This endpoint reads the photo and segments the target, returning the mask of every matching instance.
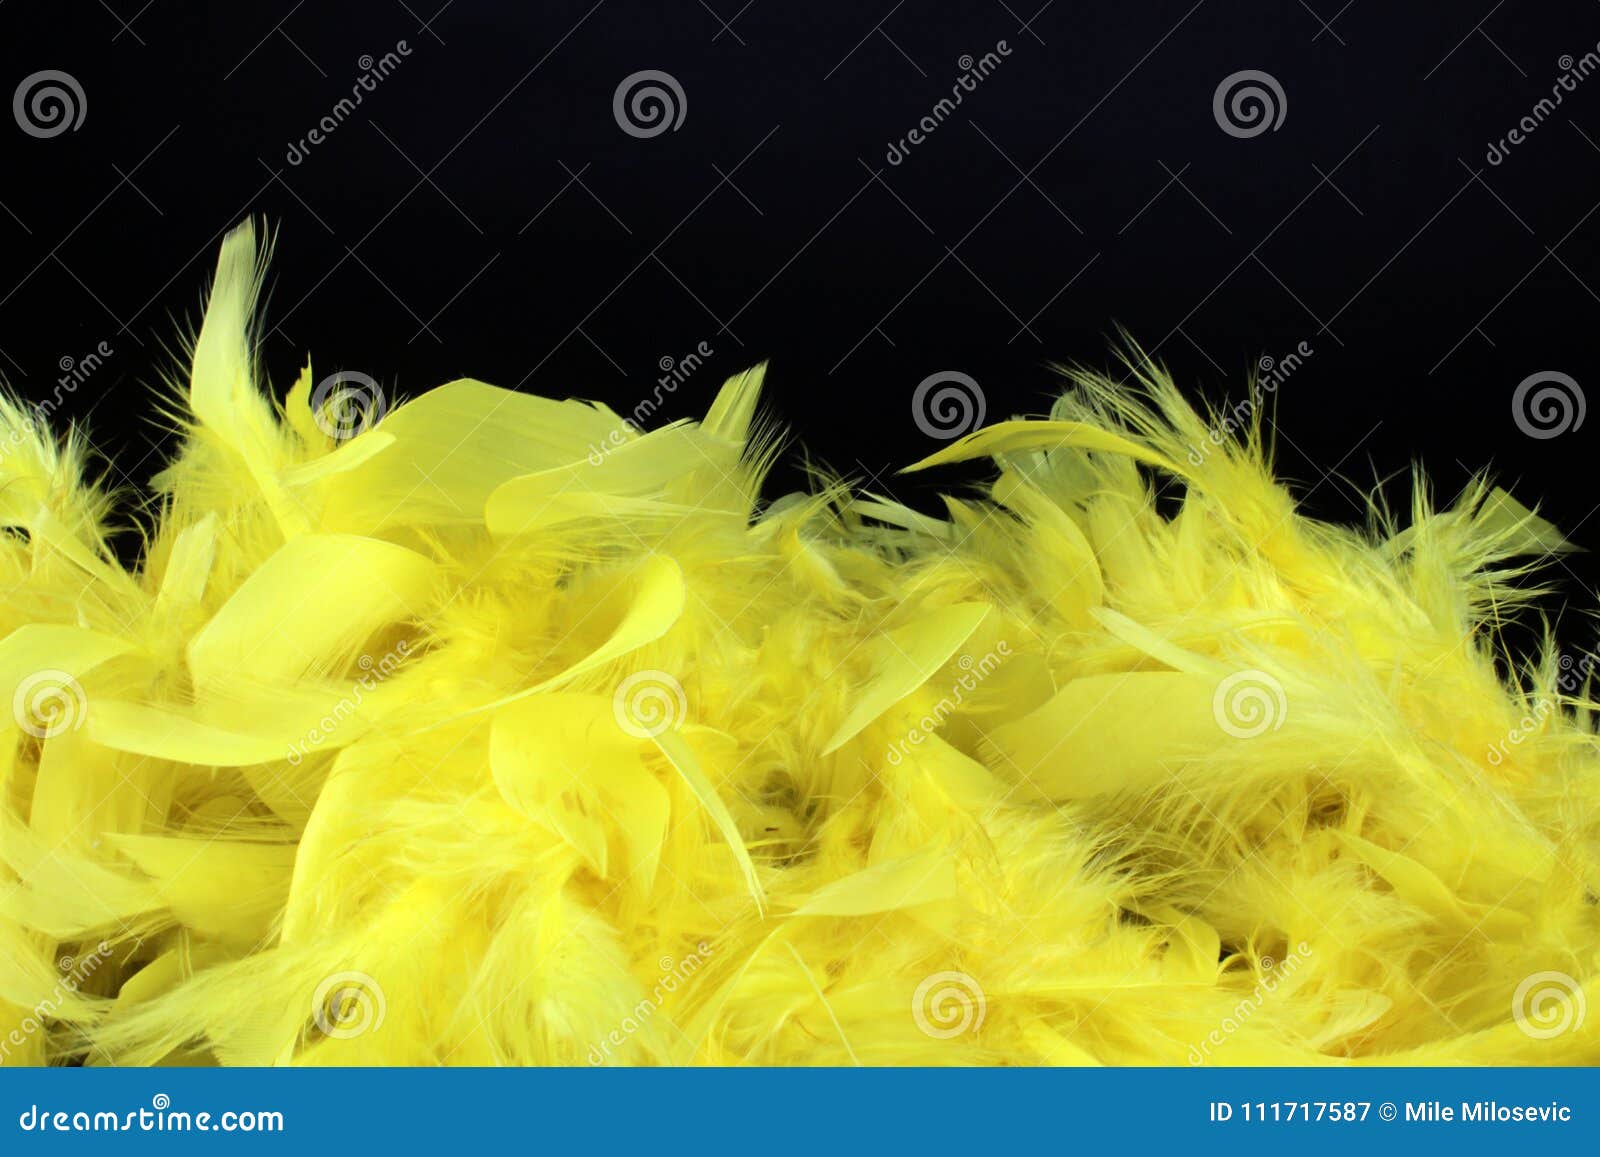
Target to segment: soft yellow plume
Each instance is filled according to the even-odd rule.
[[[1532,598],[1524,576],[1566,540],[1533,511],[1483,484],[1445,510],[1419,499],[1406,526],[1313,523],[1269,473],[1259,429],[1220,437],[1148,360],[1133,358],[1134,388],[1080,373],[1046,420],[1007,420],[951,444],[917,465],[992,457],[998,476],[984,501],[949,499],[943,520],[838,484],[758,505],[776,440],[755,422],[761,369],[731,379],[704,420],[640,431],[603,406],[454,381],[402,404],[365,378],[359,398],[304,373],[277,407],[251,353],[261,256],[248,225],[227,237],[193,357],[179,453],[157,480],[161,513],[140,566],[124,569],[104,542],[112,501],[82,480],[84,452],[0,401],[0,693],[11,696],[0,753],[0,1062],[122,1064],[1568,1064],[1600,1061],[1600,786],[1588,658],[1548,652],[1516,687],[1496,673],[1498,618]],[[1154,478],[1182,501],[1156,509]]]

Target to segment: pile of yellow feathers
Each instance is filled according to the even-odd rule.
[[[114,496],[85,479],[86,445],[9,401],[0,410],[0,868],[0,1063],[840,1065],[1596,1063],[1600,1048],[1600,785],[1588,667],[1553,646],[1508,679],[1498,627],[1539,591],[1528,572],[1566,541],[1507,493],[1477,484],[1458,503],[1348,529],[1307,519],[1271,475],[1259,423],[1221,438],[1149,361],[1133,358],[1134,385],[1080,373],[1046,420],[1004,421],[951,442],[917,467],[991,457],[999,477],[937,518],[831,480],[763,505],[757,494],[778,442],[756,419],[760,369],[730,379],[703,418],[643,432],[602,404],[544,399],[462,379],[395,406],[350,384],[316,389],[309,368],[278,405],[251,357],[263,256],[248,225],[228,236],[174,418],[182,448],[154,481],[142,560],[131,570],[110,549]]]

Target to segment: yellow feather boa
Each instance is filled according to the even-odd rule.
[[[1586,669],[1548,651],[1515,687],[1496,675],[1497,628],[1539,555],[1566,547],[1556,530],[1503,492],[1478,484],[1457,504],[1351,530],[1308,520],[1271,476],[1257,426],[1223,438],[1144,360],[1134,390],[1085,374],[1045,421],[1002,421],[917,465],[990,456],[1000,472],[984,500],[949,498],[944,520],[834,484],[757,507],[776,439],[754,424],[760,369],[730,379],[704,419],[641,433],[608,408],[453,381],[378,417],[356,374],[316,390],[309,367],[278,408],[257,383],[249,347],[262,258],[248,226],[228,237],[178,413],[183,447],[156,481],[160,510],[139,567],[125,569],[105,545],[111,498],[82,478],[86,450],[5,403],[0,461],[0,692],[12,693],[0,789],[0,1061],[138,1064],[1098,1064],[1595,1063],[1600,1049],[1600,785]],[[1155,485],[1182,497],[1157,511]]]

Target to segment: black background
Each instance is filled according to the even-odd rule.
[[[63,404],[62,417],[87,422],[116,479],[142,485],[157,468],[164,434],[147,418],[151,385],[174,367],[175,335],[195,321],[221,233],[251,213],[278,230],[264,359],[280,392],[310,353],[316,375],[355,369],[408,396],[461,375],[544,394],[602,399],[624,413],[653,392],[661,363],[709,345],[713,355],[666,399],[654,422],[699,415],[725,374],[770,358],[768,405],[815,460],[921,506],[962,476],[910,481],[890,469],[938,447],[911,419],[912,392],[929,373],[960,369],[981,384],[989,420],[1044,410],[1055,387],[1052,360],[1106,364],[1117,323],[1169,364],[1190,394],[1218,401],[1243,396],[1250,367],[1307,343],[1314,352],[1280,389],[1274,416],[1281,469],[1318,516],[1355,520],[1377,479],[1390,478],[1403,508],[1410,464],[1421,461],[1446,499],[1484,466],[1589,547],[1600,543],[1590,466],[1599,416],[1553,439],[1529,438],[1512,419],[1512,392],[1528,375],[1557,370],[1594,389],[1600,305],[1600,72],[1588,78],[1495,166],[1486,155],[1600,38],[1600,5],[1591,0],[1394,4],[1370,0],[1213,0],[1102,4],[1000,0],[813,5],[761,0],[504,4],[395,0],[350,5],[10,1],[0,6],[0,79],[7,94],[38,70],[64,70],[82,86],[87,113],[76,129],[39,139],[0,119],[0,373],[26,399],[48,397],[63,363],[106,343],[115,351]],[[647,68],[671,74],[686,97],[682,125],[645,140],[622,131],[612,109],[623,78]],[[1245,69],[1269,72],[1286,96],[1281,124],[1249,138],[1224,133],[1212,109],[1222,79]],[[951,92],[964,65],[1003,41],[1010,55],[898,166],[885,153]],[[409,55],[298,165],[287,157],[378,57],[405,42]],[[1568,597],[1591,606],[1594,565],[1580,557],[1557,566]]]

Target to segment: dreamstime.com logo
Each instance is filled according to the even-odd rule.
[[[936,1039],[950,1039],[970,1031],[975,1032],[980,1030],[986,1016],[987,1004],[983,989],[977,980],[965,972],[949,970],[934,973],[923,979],[916,988],[911,1005],[912,1018],[921,1032]]]
[[[317,426],[329,437],[337,441],[345,441],[375,426],[387,412],[388,404],[382,389],[370,375],[356,371],[340,371],[321,380],[311,393],[310,406]]]
[[[1287,699],[1282,683],[1269,673],[1256,669],[1248,669],[1229,675],[1218,684],[1213,697],[1213,716],[1219,727],[1228,734],[1238,739],[1250,739],[1281,728],[1287,715]]]
[[[687,107],[686,95],[680,83],[670,74],[657,70],[641,70],[624,78],[615,89],[613,100],[613,113],[617,124],[627,134],[639,139],[649,139],[677,129],[685,122]]]
[[[1586,996],[1580,983],[1570,975],[1557,971],[1541,971],[1530,975],[1521,982],[1514,993],[1511,1007],[1514,1020],[1525,1034],[1536,1039],[1550,1039],[1581,1028],[1586,1016]]]
[[[195,1112],[171,1109],[172,1099],[166,1092],[153,1095],[149,1107],[120,1112],[105,1110],[53,1110],[33,1103],[18,1116],[18,1126],[23,1132],[58,1133],[175,1133],[198,1132],[283,1133],[285,1129],[284,1113],[274,1110],[226,1110],[216,1114],[206,1111]]]
[[[982,426],[986,413],[986,399],[983,391],[975,379],[960,371],[946,370],[927,376],[914,390],[911,402],[912,415],[917,428],[926,436],[941,440],[949,440],[966,434]]]
[[[1566,373],[1550,370],[1532,374],[1519,383],[1512,396],[1511,409],[1515,424],[1524,435],[1540,440],[1547,440],[1581,428],[1586,415],[1586,398],[1583,390],[1577,381]]]
[[[1213,98],[1213,113],[1217,124],[1228,135],[1242,139],[1254,138],[1268,131],[1276,131],[1286,119],[1287,101],[1284,90],[1275,77],[1260,70],[1241,70],[1224,78],[1216,88]]]
[[[651,739],[678,726],[687,717],[688,705],[683,686],[670,674],[657,668],[632,673],[618,685],[613,697],[613,712],[616,722],[623,731],[637,739]]]
[[[349,1039],[380,1030],[386,1017],[387,1004],[383,989],[375,978],[360,971],[343,971],[328,976],[317,987],[312,997],[311,1008],[313,1023],[323,1035],[336,1039]]]
[[[87,700],[83,688],[70,673],[57,669],[43,669],[30,674],[20,681],[14,693],[12,707],[14,720],[24,732],[37,739],[46,740],[82,726],[87,712]]]
[[[86,120],[87,104],[85,92],[77,80],[68,73],[57,70],[43,70],[24,77],[13,93],[13,112],[16,123],[27,135],[41,139],[49,139],[78,129]]]

